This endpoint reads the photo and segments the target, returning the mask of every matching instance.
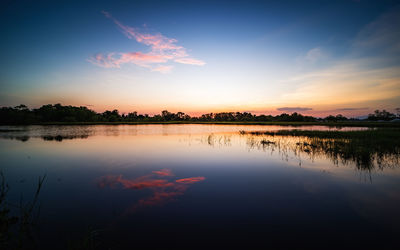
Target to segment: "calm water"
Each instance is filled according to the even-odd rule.
[[[9,201],[18,203],[21,198],[28,201],[33,197],[38,177],[47,174],[40,196],[40,214],[37,221],[36,236],[40,248],[57,249],[79,244],[80,240],[91,237],[97,245],[104,249],[183,248],[201,248],[242,246],[246,248],[261,246],[272,248],[364,248],[397,248],[396,240],[400,232],[400,171],[398,155],[372,156],[371,165],[365,166],[350,159],[332,155],[323,150],[300,147],[308,139],[300,138],[241,135],[240,130],[253,131],[290,129],[294,127],[265,126],[207,125],[122,125],[118,126],[54,126],[0,127],[0,166],[10,186]],[[299,128],[320,130],[339,129],[319,126]],[[362,128],[340,128],[346,130]]]

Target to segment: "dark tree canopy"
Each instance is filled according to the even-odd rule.
[[[249,112],[225,112],[204,114],[198,117],[192,117],[182,112],[174,113],[164,110],[158,115],[150,116],[147,114],[139,114],[135,111],[125,114],[120,114],[118,110],[106,111],[102,113],[98,113],[83,106],[78,107],[72,106],[64,106],[60,104],[53,104],[44,105],[37,109],[30,109],[25,105],[22,104],[15,107],[4,107],[0,108],[0,124],[29,124],[55,122],[112,122],[163,122],[176,121],[199,122],[292,122],[313,122],[318,121],[339,122],[349,120],[341,114],[335,116],[331,115],[323,119],[310,116],[305,116],[295,112],[291,114],[284,113],[276,116],[260,114],[262,115],[256,115]],[[396,115],[389,112],[377,110],[368,116],[368,120],[376,121],[381,120],[391,120],[396,118]]]
[[[375,110],[373,114],[369,114],[368,116],[368,120],[375,121],[383,120],[384,121],[388,121],[392,120],[396,118],[396,115],[385,110],[379,111],[381,110]],[[400,117],[400,114],[399,115]]]

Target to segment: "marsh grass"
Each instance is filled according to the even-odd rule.
[[[39,177],[37,187],[33,199],[27,202],[23,202],[22,195],[19,204],[15,204],[11,203],[6,199],[9,191],[9,186],[5,180],[4,174],[0,171],[0,244],[0,249],[35,249],[36,247],[35,240],[33,232],[33,228],[40,212],[40,206],[38,203],[39,195],[46,176]],[[19,215],[13,215],[12,210],[19,210]]]
[[[399,166],[400,160],[400,129],[371,129],[360,131],[323,131],[301,130],[258,131],[250,132],[240,131],[240,135],[248,135],[258,137],[262,137],[261,140],[253,140],[249,145],[252,147],[257,146],[265,149],[267,147],[273,150],[277,149],[283,154],[287,154],[288,150],[294,151],[295,155],[306,154],[312,159],[319,156],[328,158],[336,165],[354,162],[357,168],[361,170],[371,170],[375,168],[382,169],[386,167],[395,167]],[[283,138],[296,138],[297,142],[284,142]]]

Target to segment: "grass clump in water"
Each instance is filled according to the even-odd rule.
[[[297,130],[259,131],[249,132],[239,131],[243,135],[247,134],[257,136],[298,137],[300,140],[291,147],[293,151],[305,153],[313,157],[320,155],[326,156],[336,164],[341,163],[346,164],[350,162],[354,162],[359,170],[371,170],[377,166],[380,169],[387,167],[392,167],[399,166],[400,158],[400,129],[370,129],[359,131],[327,131]],[[260,145],[265,145],[266,140],[265,138],[260,141]]]

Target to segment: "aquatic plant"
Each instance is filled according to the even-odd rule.
[[[278,149],[283,152],[288,149],[292,150],[297,156],[301,153],[305,153],[313,159],[318,156],[328,157],[334,164],[338,165],[338,163],[346,164],[350,162],[354,162],[357,168],[363,170],[370,170],[376,167],[382,169],[385,167],[392,167],[399,166],[400,160],[400,129],[370,129],[361,131],[323,131],[301,130],[258,131],[248,132],[240,131],[241,135],[261,136],[263,138],[257,142],[255,141],[247,145],[253,147],[258,145],[265,149],[266,146],[271,146]],[[285,143],[280,139],[290,137],[298,139],[296,143]],[[268,138],[263,137],[268,136]]]
[[[35,220],[39,217],[40,207],[38,204],[39,195],[46,176],[40,177],[39,178],[35,194],[31,201],[25,202],[21,199],[18,205],[8,202],[7,197],[9,190],[9,186],[5,180],[4,174],[0,170],[0,249],[19,249],[34,248],[35,242],[32,228],[35,224]],[[19,215],[13,215],[12,207],[15,210],[19,210]]]

